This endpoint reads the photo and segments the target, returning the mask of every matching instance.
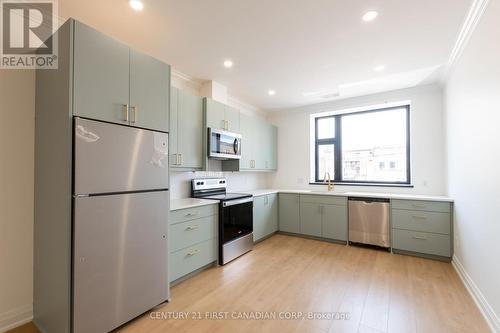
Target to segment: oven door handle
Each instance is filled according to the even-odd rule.
[[[253,197],[248,197],[250,198],[245,198],[241,199],[233,200],[226,201],[222,203],[222,206],[225,207],[242,204],[246,203],[253,202]]]

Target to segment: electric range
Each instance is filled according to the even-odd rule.
[[[203,179],[192,179],[192,197],[213,200],[219,200],[218,247],[218,261],[221,266],[248,252],[253,249],[253,196],[249,194],[231,193],[227,193],[227,180],[223,178],[207,178]]]

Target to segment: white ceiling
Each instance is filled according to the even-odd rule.
[[[324,101],[323,94],[335,99],[401,88],[435,81],[439,76],[440,66],[446,63],[472,0],[163,0],[144,0],[145,7],[142,12],[131,11],[127,0],[59,0],[59,15],[65,18],[74,17],[120,40],[171,64],[176,69],[191,76],[206,80],[214,80],[227,85],[230,94],[263,109],[278,109]],[[378,18],[370,23],[362,22],[361,17],[368,9],[380,12]],[[233,69],[225,69],[222,64],[226,58],[234,61]],[[380,73],[373,70],[376,65],[385,65],[386,69]],[[276,95],[270,96],[266,93],[270,89],[276,90]]]

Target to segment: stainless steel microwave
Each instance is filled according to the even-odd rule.
[[[208,128],[208,157],[214,159],[228,160],[229,159],[241,159],[241,140],[242,136],[239,134],[216,129],[212,128]]]

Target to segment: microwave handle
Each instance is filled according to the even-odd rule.
[[[240,140],[237,138],[234,139],[233,147],[235,154],[238,154],[240,150]]]

